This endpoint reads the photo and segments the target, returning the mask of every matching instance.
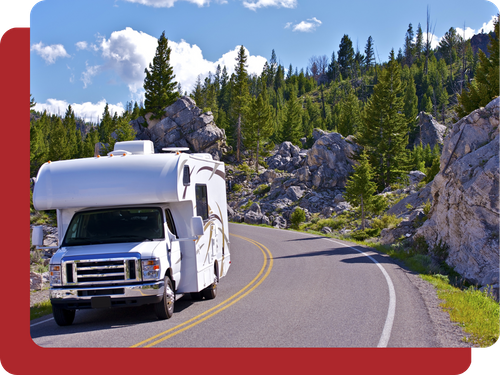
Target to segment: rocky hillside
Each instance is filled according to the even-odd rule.
[[[444,143],[440,172],[434,179],[430,191],[433,201],[429,220],[418,230],[417,235],[422,235],[431,247],[444,246],[449,254],[446,260],[457,272],[478,285],[496,285],[498,291],[499,273],[499,219],[500,215],[499,196],[499,112],[500,98],[496,98],[484,108],[479,109],[454,124]]]

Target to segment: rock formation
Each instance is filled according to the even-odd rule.
[[[446,126],[439,124],[431,115],[424,112],[420,112],[418,116],[419,117],[419,121],[418,125],[419,129],[413,144],[414,147],[417,146],[421,143],[424,148],[429,144],[432,150],[436,144],[442,145],[443,143],[446,130]]]
[[[500,215],[499,202],[499,110],[500,98],[496,98],[485,107],[477,110],[453,125],[444,142],[440,170],[434,179],[431,189],[433,200],[429,218],[415,235],[423,235],[431,249],[436,246],[445,246],[449,249],[446,262],[465,278],[482,286],[496,281],[496,287],[498,291],[499,245],[499,219]]]
[[[152,120],[150,113],[131,122],[132,127],[136,132],[136,138],[140,140],[152,140],[155,146],[155,152],[161,152],[161,149],[167,147],[188,147],[192,152],[201,153],[208,153],[212,155],[215,160],[219,160],[227,149],[225,132],[216,126],[211,112],[202,113],[192,98],[185,96],[179,99],[173,104],[165,109],[165,115],[160,119]]]

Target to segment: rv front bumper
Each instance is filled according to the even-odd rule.
[[[164,289],[164,281],[158,281],[158,282],[134,285],[122,285],[94,287],[81,287],[51,288],[49,294],[51,303],[67,309],[81,309],[136,306],[158,302],[162,300]]]

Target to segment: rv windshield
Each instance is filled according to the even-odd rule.
[[[62,246],[77,246],[95,244],[131,242],[139,242],[164,238],[163,220],[161,208],[136,208],[123,208],[89,211],[80,212],[76,213],[72,219],[65,236]]]

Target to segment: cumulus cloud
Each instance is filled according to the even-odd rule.
[[[99,119],[102,119],[102,115],[107,102],[103,99],[96,103],[86,102],[81,104],[73,103],[71,105],[76,117],[82,118],[86,121],[92,121],[93,123],[97,123]],[[53,114],[64,115],[70,103],[64,100],[49,99],[44,103],[37,103],[34,110],[42,112],[46,110],[48,113]],[[121,102],[116,104],[108,104],[108,109],[112,116],[116,113],[121,116],[124,111],[124,106]]]
[[[297,0],[255,0],[251,1],[245,0],[243,2],[243,6],[251,10],[255,10],[259,8],[268,7],[270,6],[288,8],[295,8],[297,5]]]
[[[294,25],[290,22],[285,25],[285,29],[292,28],[293,31],[304,32],[311,32],[315,31],[317,27],[319,27],[322,23],[323,22],[319,20],[315,17],[311,18],[301,22]]]
[[[44,45],[41,41],[37,44],[33,44],[30,49],[30,51],[34,51],[36,53],[40,56],[45,60],[47,64],[51,64],[55,63],[56,59],[61,58],[66,58],[70,56],[66,51],[63,45],[59,44],[52,45],[48,46]]]
[[[117,73],[120,79],[127,84],[130,92],[137,99],[143,92],[144,70],[148,68],[154,57],[158,43],[158,39],[142,32],[137,31],[128,27],[123,30],[113,32],[108,40],[101,36],[99,44],[105,63],[94,70],[87,67],[85,78],[89,78],[86,84],[90,84],[90,79],[96,74],[105,70],[112,70]],[[240,47],[238,46],[233,50],[228,52],[215,62],[209,61],[204,58],[202,50],[196,45],[192,45],[183,40],[176,42],[169,40],[168,44],[171,49],[170,63],[174,71],[176,81],[181,84],[183,90],[189,92],[194,89],[198,76],[207,77],[209,72],[215,73],[217,65],[226,66],[229,75],[233,72],[238,52]],[[246,50],[249,74],[260,74],[266,61],[265,57],[253,56]]]

